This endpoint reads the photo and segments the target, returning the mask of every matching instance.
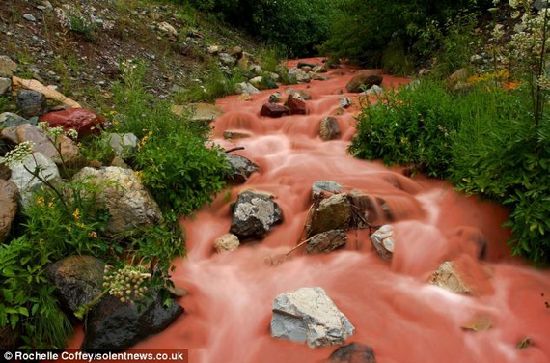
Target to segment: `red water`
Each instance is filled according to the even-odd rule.
[[[218,100],[225,113],[215,121],[214,142],[226,147],[243,146],[245,150],[239,153],[255,161],[262,168],[245,183],[222,192],[213,204],[182,222],[186,230],[188,254],[186,258],[174,261],[177,269],[173,276],[176,285],[190,292],[179,301],[187,313],[163,332],[139,344],[136,348],[191,348],[190,362],[264,363],[317,362],[327,358],[335,348],[311,349],[304,345],[270,338],[271,301],[279,293],[292,291],[302,287],[321,286],[357,329],[348,341],[366,344],[374,348],[378,363],[550,362],[550,310],[544,306],[550,299],[550,271],[537,270],[510,256],[506,243],[509,233],[501,227],[508,213],[502,208],[458,193],[447,183],[420,178],[410,179],[403,176],[400,169],[389,169],[380,163],[355,159],[345,152],[354,131],[354,116],[359,109],[357,98],[350,94],[356,105],[337,118],[343,132],[342,140],[323,142],[317,137],[319,120],[324,116],[337,113],[339,99],[346,83],[353,76],[354,70],[335,70],[328,73],[330,80],[282,88],[305,89],[314,97],[307,102],[309,114],[275,119],[261,118],[258,111],[273,91],[266,91],[247,100],[237,96]],[[294,246],[300,239],[311,200],[311,185],[318,180],[334,180],[344,185],[346,189],[360,189],[385,200],[397,219],[393,224],[396,231],[395,253],[391,263],[384,262],[371,250],[368,230],[350,231],[347,248],[326,255],[308,256],[299,251],[284,263],[276,265],[268,263]],[[234,201],[238,192],[247,188],[272,192],[283,210],[285,221],[257,243],[246,243],[235,252],[221,255],[215,254],[212,247],[214,239],[228,232],[231,224],[230,202]],[[425,282],[442,261],[455,260],[475,292],[470,296],[454,294]],[[254,136],[231,143],[220,137],[226,129],[249,131]],[[464,331],[460,326],[480,319],[491,320],[491,328],[480,332]],[[484,261],[478,261],[475,239],[480,233],[488,240],[487,255]],[[407,79],[385,76],[383,87],[388,88],[406,84]],[[531,338],[535,345],[525,350],[517,350],[515,344],[525,337]],[[82,337],[82,331],[73,339],[73,346],[78,346]]]

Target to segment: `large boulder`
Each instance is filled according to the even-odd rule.
[[[0,243],[4,241],[9,234],[11,230],[12,224],[17,210],[17,206],[18,192],[17,187],[14,183],[10,181],[0,180]]]
[[[459,271],[455,267],[454,263],[447,261],[440,265],[436,271],[431,275],[429,283],[454,293],[464,294],[468,294],[472,293],[472,289],[465,282],[461,276]]]
[[[275,103],[269,102],[264,104],[263,103],[261,110],[261,116],[269,117],[273,118],[277,118],[291,114],[289,108],[283,105]]]
[[[371,236],[371,242],[372,246],[377,253],[382,259],[387,260],[391,260],[393,256],[395,242],[394,237],[394,231],[392,225],[385,225],[381,227],[375,232]]]
[[[313,236],[323,232],[334,230],[343,229],[343,230],[348,229],[352,214],[351,211],[351,206],[346,195],[344,194],[336,194],[325,199],[321,200],[316,208],[313,208],[308,219],[308,236]]]
[[[360,93],[367,89],[369,89],[374,85],[380,86],[382,84],[383,78],[380,71],[372,70],[368,70],[359,72],[348,82],[346,86],[346,90],[351,93]]]
[[[282,211],[271,195],[264,193],[247,190],[239,194],[238,198],[233,207],[233,218],[230,232],[237,236],[241,240],[245,239],[262,238],[268,233],[275,224],[282,222],[283,216]]]
[[[46,275],[56,288],[56,291],[63,305],[69,310],[74,313],[92,303],[102,292],[102,287],[105,264],[94,257],[88,256],[71,256],[50,265],[46,269]]]
[[[5,55],[0,55],[0,77],[12,77],[17,68],[17,64],[9,57]]]
[[[307,114],[307,111],[306,102],[301,98],[290,95],[288,99],[286,104],[289,109],[289,111],[291,115],[298,114],[303,115]]]
[[[159,207],[133,170],[111,166],[98,169],[87,167],[83,169],[73,177],[74,179],[81,181],[87,180],[100,186],[97,196],[98,203],[105,205],[111,215],[107,227],[107,231],[111,234],[117,234],[141,227],[154,226],[162,220],[162,215]]]
[[[174,299],[170,299],[170,305],[165,306],[160,294],[156,292],[151,298],[136,303],[128,302],[123,303],[116,297],[110,295],[104,296],[96,306],[91,310],[86,319],[85,334],[81,349],[86,351],[101,350],[121,351],[131,347],[141,340],[164,329],[182,314],[183,310]]]
[[[40,153],[35,153],[26,157],[21,161],[10,166],[12,173],[10,180],[16,185],[19,191],[22,206],[26,207],[30,201],[33,192],[40,188],[44,184],[32,173],[39,171],[38,175],[43,179],[50,182],[60,179],[59,171],[54,161]]]
[[[375,355],[373,350],[368,346],[361,344],[355,343],[351,343],[335,350],[330,356],[327,363],[376,363]]]
[[[258,171],[260,167],[253,162],[247,158],[239,155],[230,154],[226,154],[226,157],[229,162],[231,166],[231,170],[228,176],[228,181],[236,183],[244,183],[253,173]]]
[[[319,130],[319,135],[322,140],[327,141],[336,139],[340,138],[341,134],[341,130],[339,125],[337,119],[334,117],[329,116],[324,118],[320,121]]]
[[[16,99],[16,104],[21,113],[25,117],[32,117],[41,115],[45,105],[45,98],[43,94],[39,92],[35,91],[22,89],[23,90],[18,91]]]
[[[79,136],[83,136],[98,133],[100,127],[105,121],[102,117],[98,115],[93,111],[81,108],[72,108],[66,110],[51,112],[45,114],[40,117],[40,121],[48,123],[52,127],[61,126],[66,130],[73,129],[78,132]]]
[[[280,294],[274,300],[272,305],[271,336],[301,343],[307,343],[309,347],[314,348],[342,344],[346,338],[354,333],[355,328],[338,308],[322,288],[317,287],[313,288],[302,288],[294,292]]]
[[[347,240],[347,236],[344,230],[333,230],[318,234],[308,240],[306,248],[306,252],[309,254],[328,253],[345,246]]]

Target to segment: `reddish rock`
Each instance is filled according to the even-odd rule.
[[[306,102],[301,98],[296,97],[292,95],[290,95],[287,102],[287,105],[290,110],[290,114],[294,115],[295,114],[300,114],[304,115],[307,114]]]
[[[383,78],[380,71],[366,70],[358,73],[350,80],[346,86],[346,90],[351,93],[361,93],[366,89],[370,89],[374,85],[380,86],[383,80]]]
[[[290,113],[290,111],[288,107],[275,103],[268,103],[270,102],[263,104],[261,111],[261,116],[276,118],[291,114]]]
[[[77,108],[73,108],[61,111],[50,112],[41,116],[40,121],[48,123],[51,127],[63,126],[66,129],[75,129],[79,134],[81,136],[92,134],[98,132],[98,128],[106,121],[103,118],[92,111],[87,109]]]

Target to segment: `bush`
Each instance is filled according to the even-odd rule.
[[[459,94],[448,92],[440,81],[424,81],[416,88],[410,88],[385,96],[381,102],[365,109],[360,117],[357,134],[349,150],[356,156],[371,159],[381,158],[387,163],[410,164],[432,176],[451,179],[460,190],[481,195],[504,204],[511,209],[508,225],[512,230],[513,236],[510,242],[514,253],[525,256],[537,263],[550,263],[550,203],[550,120],[547,115],[538,128],[534,123],[531,110],[532,104],[526,90],[507,91],[494,87],[494,81],[481,83],[471,91]]]
[[[300,56],[312,54],[316,46],[325,40],[328,35],[330,18],[330,14],[334,6],[334,1],[326,0],[276,0],[211,0],[207,1],[197,0],[192,0],[193,4],[201,10],[217,13],[225,20],[243,28],[252,34],[259,37],[269,43],[282,45],[287,47],[292,56]]]

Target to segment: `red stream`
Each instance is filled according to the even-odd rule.
[[[188,256],[173,262],[177,267],[173,277],[176,285],[190,292],[179,301],[187,313],[161,333],[138,344],[135,348],[190,348],[190,363],[245,363],[318,362],[326,359],[335,348],[310,349],[305,345],[270,338],[271,302],[276,295],[303,287],[322,287],[356,328],[355,334],[347,340],[372,346],[379,363],[550,362],[550,309],[546,308],[545,301],[550,301],[550,271],[537,270],[510,256],[506,243],[510,233],[501,227],[507,216],[507,211],[496,205],[457,193],[448,183],[420,178],[410,179],[403,176],[400,169],[390,169],[377,162],[354,159],[345,151],[353,134],[358,101],[354,95],[343,94],[353,99],[355,105],[337,118],[343,134],[342,140],[324,142],[317,136],[320,118],[336,113],[344,87],[355,71],[350,69],[329,71],[329,81],[312,81],[309,85],[285,86],[278,90],[282,93],[289,88],[306,90],[314,97],[307,102],[309,114],[272,119],[259,117],[260,107],[273,91],[266,91],[247,100],[237,96],[220,99],[217,103],[226,112],[215,121],[214,141],[224,147],[245,146],[245,150],[238,153],[251,159],[262,168],[246,184],[234,187],[219,195],[215,202],[182,222],[186,230]],[[335,180],[349,189],[359,189],[385,199],[395,216],[396,246],[392,263],[383,262],[372,250],[367,230],[349,232],[349,242],[345,249],[325,255],[308,256],[299,252],[282,264],[274,265],[266,262],[294,247],[300,239],[311,200],[311,185],[317,180]],[[228,232],[231,224],[230,204],[240,191],[249,188],[272,192],[284,213],[284,224],[275,227],[260,243],[245,243],[234,253],[216,254],[212,247],[214,239]],[[430,275],[443,261],[456,260],[475,293],[471,295],[458,295],[428,284]],[[486,260],[477,261],[473,235],[483,234],[488,242]],[[491,320],[491,328],[479,332],[462,330],[461,326],[480,318]],[[240,130],[252,133],[252,137],[230,142],[222,139],[224,130]],[[408,83],[407,79],[385,76],[383,87],[390,88]],[[535,345],[520,351],[515,344],[526,337],[531,338]],[[77,348],[82,338],[81,330],[70,345]]]

